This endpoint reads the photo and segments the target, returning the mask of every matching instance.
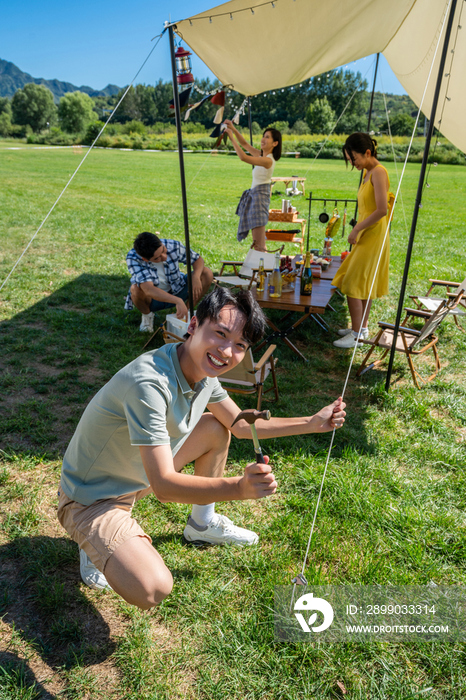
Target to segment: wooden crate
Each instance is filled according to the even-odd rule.
[[[274,240],[286,242],[293,242],[296,235],[296,231],[285,231],[274,229],[268,229],[265,233],[267,240]]]
[[[279,209],[269,209],[269,221],[276,221],[293,222],[297,221],[299,216],[299,212],[289,213],[284,213]]]

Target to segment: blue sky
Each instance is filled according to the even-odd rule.
[[[214,0],[175,0],[169,4],[160,0],[124,2],[120,0],[82,0],[78,3],[67,0],[20,0],[16,2],[0,0],[2,21],[0,25],[0,58],[13,62],[22,70],[36,77],[68,81],[78,86],[88,85],[95,89],[101,89],[110,83],[123,87],[131,81],[153,46],[152,38],[162,31],[165,20],[182,19],[220,4]],[[160,78],[167,80],[171,79],[168,38],[164,36],[136,81],[150,85]],[[381,57],[377,89],[400,94],[405,92],[393,74],[385,59]],[[350,69],[366,74],[370,87],[373,79],[373,58],[368,58],[349,65]],[[193,72],[196,78],[213,76],[199,59],[193,57]]]

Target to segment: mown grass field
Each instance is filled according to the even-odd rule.
[[[265,443],[279,484],[278,494],[264,501],[220,504],[217,509],[260,534],[260,546],[249,549],[215,548],[200,551],[183,545],[181,537],[189,506],[144,499],[136,508],[137,516],[174,574],[174,593],[152,612],[139,613],[111,592],[93,592],[79,580],[78,550],[54,518],[61,458],[86,403],[112,374],[139,354],[146,339],[138,332],[139,316],[122,309],[129,283],[124,258],[139,230],[157,230],[167,237],[183,237],[177,154],[96,150],[88,159],[0,295],[1,446],[0,483],[0,698],[192,699],[245,700],[318,698],[459,700],[466,697],[466,660],[464,644],[371,642],[322,646],[276,643],[273,636],[273,586],[288,585],[301,568],[330,439],[328,435],[270,440]],[[396,358],[392,390],[384,393],[385,371],[370,373],[360,382],[352,375],[347,388],[348,419],[336,436],[306,574],[312,584],[354,583],[387,585],[466,584],[465,547],[466,336],[449,319],[440,330],[441,375],[421,391],[414,390],[404,358]],[[81,149],[41,149],[0,142],[0,285],[84,155]],[[464,238],[466,170],[458,166],[432,167],[420,214],[408,288],[409,293],[426,291],[429,277],[462,281],[466,273]],[[236,242],[236,202],[250,182],[250,169],[232,157],[193,154],[186,157],[192,247],[217,271],[220,259],[243,257],[247,247]],[[310,362],[304,364],[281,343],[278,349],[280,402],[265,404],[276,415],[308,415],[340,395],[351,354],[332,347],[337,328],[348,322],[345,302],[336,298],[334,312],[327,313],[330,334],[310,323],[302,325],[293,339]],[[370,326],[374,330],[377,319],[394,320],[419,167],[408,165],[392,232],[390,295],[374,304]],[[306,189],[318,197],[355,197],[359,176],[339,162],[283,159],[274,174],[307,176]],[[251,459],[252,443],[233,440],[227,473],[238,474]],[[325,232],[316,219],[322,208],[312,207],[311,248],[320,246]],[[393,164],[389,169],[394,191],[397,180]],[[253,399],[240,399],[241,407],[253,407]],[[298,209],[307,217],[307,202],[301,201]],[[338,236],[335,253],[347,247]],[[275,194],[271,204],[278,207],[282,196]]]

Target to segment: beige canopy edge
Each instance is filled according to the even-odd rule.
[[[441,39],[422,108],[425,114],[430,114],[445,30],[444,21],[450,5],[448,0],[358,0],[277,0],[255,5],[249,0],[232,0],[176,24],[176,32],[212,71],[221,82],[248,96],[293,85],[314,76],[372,54],[382,52],[399,81],[416,104],[420,105],[440,35]],[[436,122],[441,119],[441,132],[462,151],[466,151],[466,91],[463,85],[466,66],[466,2],[458,2],[447,57],[446,76],[442,83]],[[457,28],[464,22],[464,29]]]

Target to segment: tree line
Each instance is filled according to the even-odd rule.
[[[337,135],[366,129],[370,99],[367,81],[350,71],[334,70],[291,87],[268,92],[251,98],[253,130],[257,133],[273,123],[284,132],[300,134],[311,133],[327,134],[333,130]],[[66,93],[56,106],[52,92],[42,85],[30,83],[15,92],[12,99],[0,98],[0,136],[25,136],[29,132],[39,133],[45,130],[58,129],[70,134],[94,132],[100,123],[105,121],[123,96],[125,89],[112,96],[92,98],[81,92]],[[138,124],[149,129],[174,122],[173,111],[169,108],[172,97],[172,83],[160,80],[154,85],[139,84],[130,88],[111,121],[119,125]],[[409,96],[388,96],[391,132],[397,135],[411,134],[414,123],[412,113],[417,109]],[[212,121],[217,108],[208,101],[194,114],[186,125],[190,131],[213,128]],[[381,95],[376,93],[371,125],[373,129],[384,131],[388,126]],[[197,90],[192,93],[191,102],[197,102],[203,93],[212,91],[220,87],[219,82],[204,79],[196,82]],[[236,92],[230,92],[227,96],[225,116],[231,118],[245,98]],[[247,126],[247,114],[241,118],[241,125]]]

